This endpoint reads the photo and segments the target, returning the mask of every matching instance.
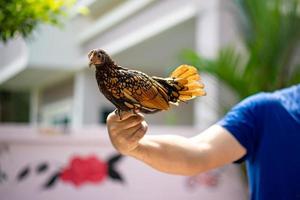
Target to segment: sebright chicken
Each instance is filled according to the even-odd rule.
[[[90,61],[89,66],[95,66],[96,70],[95,76],[100,90],[108,100],[112,102],[117,108],[116,112],[121,119],[121,111],[132,111],[135,113],[138,111],[144,113],[153,113],[164,110],[168,110],[171,104],[177,105],[181,102],[185,102],[199,96],[203,96],[207,94],[204,90],[204,86],[200,81],[200,76],[195,67],[187,65],[181,65],[174,70],[168,78],[162,78],[153,76],[151,77],[140,71],[128,69],[116,64],[104,50],[100,49],[94,49],[89,52],[88,57]]]

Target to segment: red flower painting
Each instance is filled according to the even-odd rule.
[[[122,157],[122,155],[118,154],[110,157],[107,160],[103,160],[98,157],[94,155],[90,155],[85,157],[76,155],[70,158],[66,165],[59,169],[52,171],[46,182],[44,183],[43,188],[47,189],[52,188],[59,180],[63,183],[71,184],[78,187],[84,184],[98,184],[108,179],[120,182],[124,182],[122,175],[118,172],[115,166]],[[50,169],[51,162],[45,161],[35,166],[28,165],[22,168],[16,177],[18,181],[22,181],[29,176],[33,174],[40,175],[38,174],[46,173]]]
[[[106,163],[94,156],[92,156],[84,158],[77,156],[72,158],[69,164],[62,170],[60,175],[60,179],[65,182],[68,182],[75,185],[75,186],[79,186],[84,183],[99,183],[103,181],[107,177],[108,173],[108,164]]]

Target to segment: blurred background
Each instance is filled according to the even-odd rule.
[[[193,177],[172,176],[158,172],[133,159],[125,157],[120,158],[111,146],[107,134],[105,124],[106,117],[114,108],[99,91],[94,76],[94,69],[88,67],[87,53],[93,48],[101,48],[107,51],[118,64],[128,68],[140,70],[154,76],[166,76],[176,67],[184,63],[195,65],[200,71],[206,88],[207,96],[192,101],[174,108],[169,111],[146,116],[149,126],[149,134],[176,134],[188,137],[196,134],[216,122],[233,105],[245,97],[260,91],[272,91],[300,82],[300,4],[298,0],[189,0],[80,0],[76,1],[42,0],[0,0],[0,191],[1,199],[100,199],[197,199],[247,199],[246,181],[240,167],[231,165]],[[87,174],[98,174],[98,179],[88,178]]]

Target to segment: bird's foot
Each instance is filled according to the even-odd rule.
[[[132,112],[133,114],[138,115],[137,111],[139,110],[133,109]]]
[[[122,116],[123,112],[122,110],[118,109],[114,109],[116,110],[114,111],[116,115],[118,115],[120,120],[122,120]],[[133,114],[138,115],[138,111],[140,110],[137,109],[133,109],[131,110]],[[126,112],[128,111],[123,111],[125,112]]]
[[[115,114],[118,115],[120,120],[122,120],[122,111],[121,110],[117,108],[115,111]]]

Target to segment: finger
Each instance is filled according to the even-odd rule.
[[[133,133],[128,139],[132,141],[137,141],[141,139],[146,133],[148,129],[147,123],[144,120],[140,126],[137,126],[134,128],[138,129],[134,132]]]
[[[108,116],[107,115],[106,122],[109,123],[113,121],[115,121],[120,117],[116,115],[118,114],[114,113],[116,112],[115,111],[111,112]]]
[[[125,120],[130,117],[135,115],[135,114],[129,111],[121,111],[120,116],[121,114],[121,118],[118,116],[119,117],[118,120],[121,121]]]
[[[130,117],[125,120],[119,121],[118,125],[120,128],[121,126],[123,130],[126,129],[128,129],[135,126],[139,124],[141,124],[141,122],[145,119],[140,115],[134,115]]]
[[[138,115],[144,118],[144,115],[138,111],[137,110],[137,115]]]
[[[124,120],[133,115],[135,115],[130,112],[124,111],[121,112],[121,119],[120,117],[117,113],[116,115],[116,110],[112,112],[107,116],[106,122],[110,123],[114,121],[120,121]]]
[[[119,118],[117,118],[121,121],[126,119],[132,116],[138,115],[143,117],[145,116],[141,113],[139,113],[139,110],[135,110],[135,112],[127,111],[122,111],[121,114],[121,119]]]
[[[110,120],[107,125],[108,131],[109,133],[113,135],[117,135],[121,134],[124,135],[124,134],[129,132],[132,133],[129,129],[130,129],[136,126],[141,125],[142,121],[145,119],[140,116],[136,115],[130,117],[125,120],[119,121],[114,121]]]
[[[142,123],[140,123],[136,125],[125,130],[124,132],[126,133],[128,138],[129,138],[137,132],[135,131],[137,131],[141,128],[143,127]]]

